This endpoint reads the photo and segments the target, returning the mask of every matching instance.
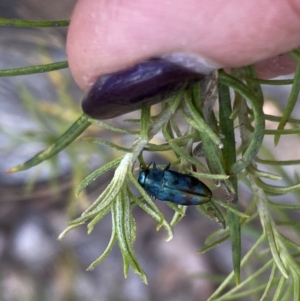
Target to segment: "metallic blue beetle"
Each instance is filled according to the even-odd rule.
[[[146,191],[151,197],[154,197],[162,201],[167,201],[185,206],[202,204],[211,201],[212,193],[207,186],[196,178],[189,175],[179,173],[175,171],[168,170],[170,164],[164,169],[156,168],[155,162],[151,168],[151,162],[148,167],[140,171],[138,182]]]

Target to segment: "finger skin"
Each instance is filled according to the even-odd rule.
[[[280,75],[285,75],[293,73],[295,70],[296,65],[296,61],[286,54],[284,54],[256,63],[256,70],[259,77],[263,79],[273,78]]]
[[[200,56],[211,62],[223,67],[238,67],[262,61],[286,52],[300,46],[300,1],[294,0],[254,0],[248,1],[230,0],[97,0],[79,0],[74,10],[69,29],[67,43],[67,49],[69,65],[74,78],[82,89],[88,90],[98,76],[126,68],[148,58],[176,52],[182,52]],[[279,57],[277,61],[281,67]]]

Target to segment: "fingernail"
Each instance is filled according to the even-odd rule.
[[[96,119],[109,119],[140,109],[145,106],[150,106],[160,102],[174,95],[187,83],[194,83],[200,81],[204,76],[215,69],[205,66],[204,63],[197,59],[180,55],[174,55],[149,59],[126,69],[110,74],[105,75],[98,78],[82,101],[82,108],[84,113],[89,116]],[[206,71],[200,73],[200,67]]]
[[[222,66],[208,59],[198,55],[197,55],[178,52],[176,53],[161,56],[161,59],[162,58],[170,62],[177,64],[194,71],[195,72],[203,74],[208,74],[218,69],[222,68]]]

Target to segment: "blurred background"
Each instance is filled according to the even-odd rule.
[[[110,181],[112,173],[103,175],[76,200],[74,192],[80,181],[92,171],[117,155],[107,148],[77,141],[56,157],[32,169],[14,174],[6,174],[5,170],[27,160],[52,142],[70,126],[81,114],[80,102],[83,95],[74,82],[69,71],[65,70],[48,73],[4,78],[0,79],[0,269],[0,301],[23,300],[63,300],[143,301],[152,300],[170,301],[189,300],[206,300],[232,268],[230,242],[226,241],[218,247],[202,255],[195,254],[202,247],[207,236],[219,229],[219,225],[206,218],[195,210],[188,210],[183,220],[176,226],[174,239],[167,243],[165,230],[156,231],[156,223],[137,207],[135,212],[138,234],[135,245],[137,256],[148,277],[148,285],[143,284],[138,276],[132,272],[124,280],[122,259],[118,248],[114,248],[110,255],[92,271],[85,270],[105,249],[111,235],[111,220],[107,215],[88,236],[84,226],[71,232],[61,242],[56,239],[65,228],[67,221],[97,197]],[[4,69],[43,64],[66,60],[65,47],[67,28],[26,28],[0,27],[0,69]],[[0,0],[0,17],[40,20],[58,20],[69,19],[76,0],[54,0],[50,1],[27,0]],[[266,101],[265,113],[279,113],[287,98],[289,88],[264,89],[267,98],[278,102]],[[243,252],[251,248],[260,230],[259,220],[255,220],[243,230]],[[296,148],[289,146],[298,142],[298,137],[280,140],[281,149],[271,153],[291,160],[295,155]],[[88,135],[99,135],[103,138],[114,140],[124,146],[131,145],[132,140],[121,135],[114,136],[102,129],[91,127],[88,131]],[[241,209],[252,199],[247,185],[242,185]],[[167,154],[157,158],[150,157],[149,161],[166,164],[171,160]],[[172,217],[172,211],[158,200],[157,204],[166,216]],[[223,190],[219,188],[215,193],[221,200],[227,200]],[[126,126],[121,117],[110,122],[122,127]],[[294,166],[284,171],[294,177],[298,171]],[[258,261],[245,272],[250,274],[257,269]],[[139,118],[139,113],[132,113],[131,117]],[[293,202],[294,196],[288,195],[288,201]]]

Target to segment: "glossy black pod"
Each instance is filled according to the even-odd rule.
[[[98,78],[82,101],[82,108],[84,113],[89,116],[96,119],[107,119],[115,117],[140,109],[145,106],[149,106],[160,102],[175,94],[182,86],[188,82],[196,82],[201,80],[205,75],[199,73],[177,64],[161,58],[153,58],[126,69],[114,73],[105,75]]]

